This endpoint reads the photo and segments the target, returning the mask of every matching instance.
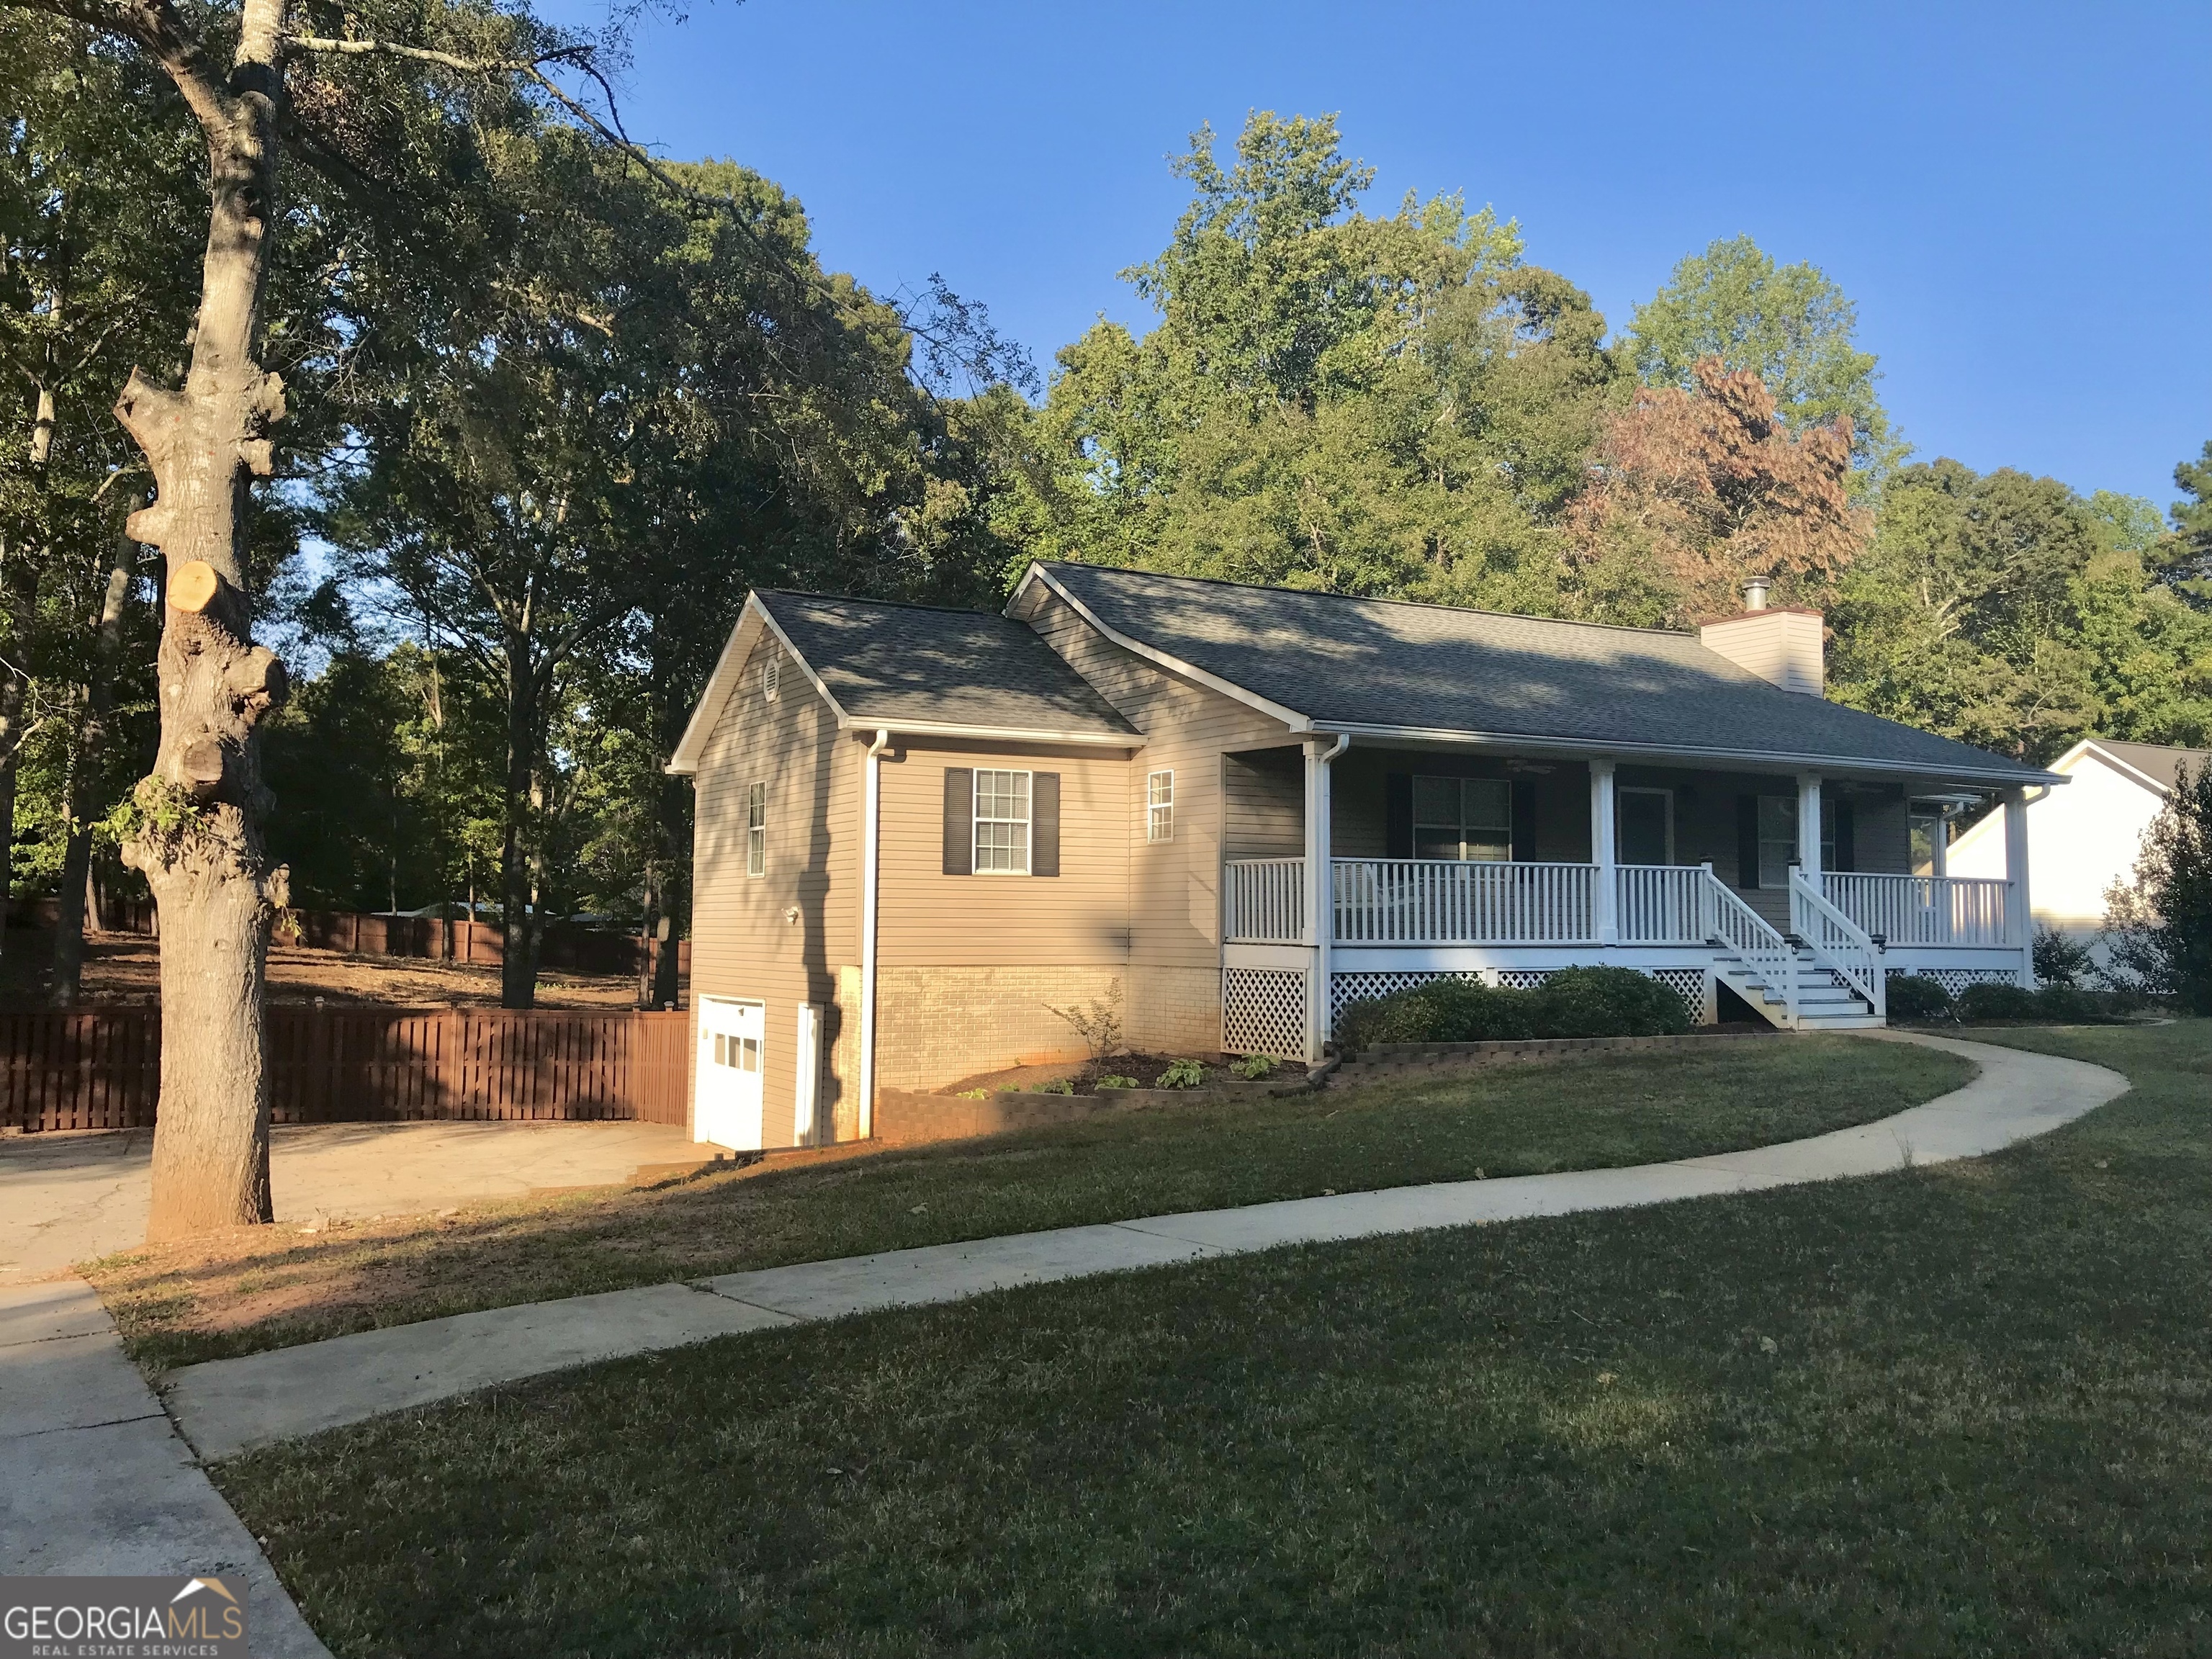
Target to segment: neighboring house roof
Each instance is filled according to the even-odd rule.
[[[2179,766],[2185,763],[2193,773],[2199,773],[2212,762],[2212,750],[2180,748],[2099,738],[2086,739],[2053,766],[2063,766],[2083,751],[2091,749],[2100,750],[2155,784],[2161,793],[2172,789]]]
[[[1235,691],[1310,730],[1544,740],[1566,746],[1914,771],[2011,784],[2056,780],[2022,763],[1806,694],[1780,690],[1683,634],[1536,618],[1422,604],[1248,586],[1095,566],[1034,565],[1024,585],[1044,581],[1123,645]]]

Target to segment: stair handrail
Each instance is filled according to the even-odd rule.
[[[1870,936],[1838,908],[1794,864],[1790,870],[1792,931],[1803,939],[1818,963],[1830,969],[1861,996],[1876,1018],[1886,1019],[1886,975],[1881,952]]]
[[[1790,1022],[1794,1024],[1799,1014],[1796,953],[1781,934],[1731,888],[1717,877],[1710,862],[1703,864],[1701,918],[1705,936],[1711,942],[1734,951],[1780,996]]]

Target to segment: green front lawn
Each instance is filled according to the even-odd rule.
[[[343,1655],[775,1655],[2196,1654],[2212,1651],[2212,1021],[2152,1030],[1989,1032],[1987,1039],[2080,1055],[2128,1072],[2136,1091],[2076,1124],[1987,1160],[1762,1194],[1269,1254],[994,1294],[969,1303],[759,1334],[576,1373],[238,1458],[215,1473],[326,1641]]]
[[[483,1207],[447,1220],[416,1217],[311,1237],[262,1229],[219,1243],[121,1255],[89,1270],[138,1359],[164,1367],[463,1311],[769,1266],[1079,1224],[1425,1182],[1630,1164],[1784,1141],[1881,1117],[1958,1086],[1972,1068],[1940,1052],[1846,1037],[1816,1036],[1602,1055],[1274,1099],[1182,1106],[1094,1117],[1066,1127],[699,1181],[660,1190],[613,1190],[548,1202]]]

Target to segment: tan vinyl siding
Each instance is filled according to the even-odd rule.
[[[836,731],[834,714],[793,663],[784,661],[776,701],[763,696],[759,670],[775,642],[766,636],[754,650],[703,750],[696,775],[691,994],[765,1002],[763,1142],[769,1147],[793,1145],[798,1004],[823,1004],[824,1053],[839,1047],[838,969],[857,959],[858,745]],[[758,878],[746,874],[747,791],[757,781],[765,785],[765,872]],[[851,1116],[849,1065],[825,1065],[817,1102],[818,1124]]]
[[[917,739],[885,756],[882,766],[882,841],[878,906],[878,968],[915,966],[988,967],[1126,963],[1128,945],[1129,763],[1121,750],[977,744],[926,746]],[[1060,876],[943,874],[945,771],[951,767],[1057,772],[1060,780]]]
[[[1150,739],[1128,764],[1125,822],[1130,846],[1129,960],[1133,965],[1218,969],[1219,960],[1219,882],[1226,817],[1223,797],[1222,757],[1228,752],[1281,744],[1290,734],[1284,722],[1156,665],[1107,641],[1060,599],[1041,586],[1034,589],[1026,618],[1046,641]],[[1142,827],[1146,775],[1162,768],[1176,772],[1177,834],[1170,843],[1146,843]]]
[[[1299,856],[1304,850],[1304,758],[1302,746],[1225,755],[1222,758],[1224,821],[1224,856],[1230,860]]]

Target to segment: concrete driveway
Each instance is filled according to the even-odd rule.
[[[524,1196],[535,1189],[625,1183],[644,1165],[702,1162],[720,1150],[694,1143],[682,1127],[630,1122],[422,1122],[279,1126],[272,1132],[271,1177],[276,1215],[279,1223],[418,1213],[466,1202]],[[24,1282],[142,1243],[148,1211],[151,1130],[11,1136],[0,1140],[0,1285]]]

